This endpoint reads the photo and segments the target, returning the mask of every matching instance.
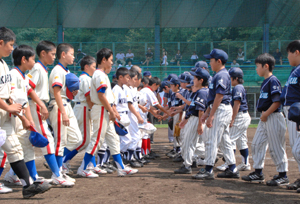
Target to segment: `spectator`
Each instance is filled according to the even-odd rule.
[[[146,55],[145,53],[146,58],[144,62],[141,64],[144,65],[146,63],[148,67],[150,61],[153,59],[153,53],[152,53],[150,48],[148,48]]]
[[[191,55],[192,65],[195,65],[196,61],[197,63],[198,57],[198,56],[194,50],[192,57]]]
[[[182,55],[180,54],[180,50],[178,50],[176,55],[175,56],[175,61],[177,62],[177,66],[180,66],[181,58],[182,60]]]
[[[167,66],[168,64],[167,60],[167,56],[166,52],[163,52],[162,64],[160,65]]]
[[[80,50],[82,49],[78,49],[76,56],[76,63],[79,64],[80,64],[81,59],[85,56],[87,55]]]
[[[167,52],[165,48],[162,48],[162,53],[165,53],[167,56]]]
[[[275,54],[274,52],[274,56],[276,63],[277,64],[283,65],[282,64],[282,56],[280,50],[279,52],[279,48],[277,48]]]
[[[239,48],[239,50],[237,56],[237,62],[241,64],[243,64],[244,60],[244,51],[243,53],[242,48]]]
[[[131,49],[129,49],[127,54],[126,55],[126,63],[130,68],[132,66],[132,62],[134,57],[134,53],[131,52]]]
[[[124,53],[121,53],[121,51],[117,53],[116,56],[116,61],[115,62],[116,66],[120,64],[123,66],[121,67],[125,66],[125,57]]]
[[[240,66],[235,59],[234,59],[232,63],[231,62],[231,67],[239,67]]]

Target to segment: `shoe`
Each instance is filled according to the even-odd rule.
[[[104,162],[103,167],[106,168],[106,170],[109,169],[113,171],[113,172],[117,171],[117,167],[115,166],[115,162],[113,162],[113,164],[109,162],[105,163]]]
[[[251,170],[251,166],[250,163],[246,164],[242,163],[238,165],[237,168],[238,171],[250,171]]]
[[[82,176],[80,177],[91,178],[95,178],[99,177],[98,174],[94,173],[93,171],[88,169],[84,170],[83,169],[79,167],[77,171],[77,175]]]
[[[225,171],[228,167],[227,163],[226,162],[220,166],[215,167],[220,171]]]
[[[119,169],[117,170],[118,174],[119,177],[123,177],[127,175],[131,175],[137,173],[138,171],[137,169],[133,169],[128,166],[127,167],[126,165],[124,169]]]
[[[149,155],[145,155],[144,158],[146,159],[155,160],[155,157],[148,154]]]
[[[2,183],[0,183],[0,194],[2,194],[9,193],[13,191],[12,189],[7,187]]]
[[[144,165],[146,165],[150,163],[150,160],[148,160],[143,157],[144,158],[139,159],[141,160],[136,160],[138,161]]]
[[[22,184],[17,175],[12,175],[8,172],[7,172],[4,178],[4,181],[6,181],[13,184],[18,186],[22,186]]]
[[[300,187],[300,179],[297,179],[295,182],[288,185],[287,184],[287,189],[290,190],[298,190]]]
[[[179,155],[173,159],[173,162],[183,162],[184,161],[181,155]]]
[[[205,166],[206,164],[205,165],[205,160],[201,158],[197,158],[196,161],[197,166]]]
[[[171,151],[166,154],[167,157],[174,158],[176,156],[176,152],[173,148]]]
[[[260,183],[264,182],[264,176],[262,173],[261,175],[257,174],[255,171],[246,176],[242,176],[242,180],[252,182],[256,182]]]
[[[73,178],[72,178],[66,174],[64,173],[62,173],[63,178],[64,178],[69,181],[74,183],[77,181]]]
[[[39,183],[44,182],[50,183],[49,184],[53,182],[53,180],[51,179],[46,179],[43,177],[37,177],[35,182],[41,182]]]
[[[108,173],[102,166],[98,165],[95,165],[97,166],[93,168],[92,171],[97,174],[107,174]]]
[[[174,173],[177,174],[191,174],[192,172],[191,167],[187,168],[186,169],[185,165],[183,165],[178,169],[174,170]]]
[[[206,171],[206,169],[205,168],[201,168],[197,174],[192,176],[193,179],[208,180],[214,180],[214,175],[213,171],[211,172]]]
[[[300,188],[298,188],[296,192],[299,193],[300,193]]]
[[[154,141],[150,141],[151,144],[154,144]]]
[[[64,187],[72,187],[76,184],[73,182],[69,181],[62,176],[62,175],[58,177],[54,174],[52,174],[51,180],[52,178],[52,183],[55,185],[60,185]]]
[[[144,167],[141,165],[144,165],[136,161],[131,160],[129,163],[130,166],[134,168],[139,168]]]
[[[217,177],[220,178],[240,178],[239,170],[238,172],[236,169],[236,172],[231,171],[228,167],[224,172],[217,174]]]
[[[191,168],[192,167],[193,168],[197,168],[198,167],[196,161],[193,161]]]
[[[62,165],[62,169],[65,174],[73,174],[74,172],[70,169],[71,165],[68,163],[63,163]]]
[[[151,156],[156,157],[154,158],[159,158],[160,156],[153,151],[151,150],[149,154]]]
[[[23,198],[27,198],[25,199],[32,197],[37,194],[41,194],[47,191],[51,188],[51,185],[50,184],[45,182],[41,183],[37,182],[34,182],[34,183],[27,187],[28,188],[23,188],[22,192],[23,196]]]
[[[289,183],[289,179],[286,177],[282,177],[278,175],[276,175],[273,177],[274,178],[266,182],[266,185],[271,186],[281,186],[288,185]]]

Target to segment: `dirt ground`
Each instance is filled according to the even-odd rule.
[[[54,187],[49,191],[43,194],[38,195],[29,200],[22,199],[21,188],[10,185],[4,182],[8,186],[13,188],[14,192],[9,194],[0,194],[0,200],[1,204],[6,203],[72,203],[173,203],[260,203],[300,203],[300,195],[293,191],[289,191],[282,187],[270,187],[263,184],[257,184],[247,183],[239,179],[221,179],[217,178],[212,181],[201,181],[191,179],[191,175],[176,175],[172,172],[182,164],[180,163],[175,163],[164,155],[172,148],[172,143],[168,143],[167,130],[162,128],[155,133],[155,143],[152,147],[161,157],[155,160],[151,163],[139,169],[139,173],[131,176],[121,178],[115,173],[102,176],[96,179],[76,178],[76,185],[72,188],[66,188]],[[300,177],[299,174],[297,164],[292,156],[288,140],[288,136],[286,133],[287,143],[287,151],[289,162],[289,170],[288,175],[291,182]],[[271,179],[277,172],[269,154],[267,153],[264,172],[266,180]],[[36,162],[39,175],[48,178],[52,177],[50,171],[44,168],[42,164],[44,160],[38,149]],[[80,164],[84,154],[82,152],[71,161],[72,169],[76,172]],[[248,128],[249,147],[255,132],[255,128]],[[236,155],[238,165],[241,161],[239,154]],[[7,167],[2,175],[2,179],[9,169]],[[246,175],[250,172],[240,172],[241,176]],[[193,168],[193,174],[197,173],[198,168]],[[220,159],[216,165],[220,165],[224,162]],[[215,175],[219,172],[214,168]],[[252,158],[250,158],[250,163],[253,163]]]

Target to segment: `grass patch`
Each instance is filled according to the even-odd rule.
[[[168,128],[168,124],[155,124],[155,127],[158,128]],[[249,128],[257,128],[257,125],[259,124],[251,124],[250,123]]]

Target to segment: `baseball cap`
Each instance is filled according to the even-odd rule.
[[[180,82],[183,83],[188,83],[188,75],[183,73],[184,74],[180,74],[179,77],[178,76]]]
[[[232,67],[234,68],[230,68],[228,72],[229,72],[230,77],[237,78],[235,77],[239,77],[243,78],[243,72],[240,68],[236,67]]]
[[[165,86],[167,86],[171,84],[170,81],[163,81],[161,84],[160,89],[161,87],[161,92],[162,90]]]
[[[180,82],[178,78],[177,79],[173,78],[170,80],[170,84],[171,84],[178,85],[176,84],[180,85]]]
[[[203,68],[199,68],[194,72],[191,71],[191,73],[190,71],[191,75],[200,77],[201,78],[205,80],[208,80],[210,76],[208,72],[204,69]]]
[[[49,143],[48,139],[41,134],[31,125],[30,128],[31,132],[29,138],[29,140],[33,146],[42,148],[43,147],[47,146]]]
[[[119,124],[116,120],[114,123],[114,124],[116,132],[119,136],[126,136],[124,135],[128,134],[128,132],[126,128],[120,123]]]
[[[80,82],[78,77],[74,74],[72,73],[68,73],[66,76],[66,93],[67,97],[71,100],[73,99],[73,95],[72,92],[78,90],[79,90],[79,86]]]
[[[196,62],[195,66],[190,70],[193,71],[194,71],[198,68],[203,68],[203,67],[207,69],[208,69],[208,64],[204,61],[199,61],[197,62]]]
[[[297,131],[300,131],[300,102],[295,102],[297,103],[293,103],[290,107],[288,114],[288,119],[294,122],[296,122],[297,126]]]
[[[118,78],[117,77],[115,73],[112,77],[112,79]]]
[[[76,51],[81,52],[81,49],[79,49]]]
[[[194,84],[193,80],[192,82],[191,80],[190,84],[187,85],[186,88],[191,88]]]
[[[191,84],[189,83],[193,82],[194,76],[190,75],[188,75],[188,83]]]
[[[168,74],[167,80],[171,80],[173,78],[178,79],[178,76],[175,74],[170,74],[169,76]]]
[[[228,58],[228,56],[226,52],[220,49],[213,49],[210,54],[207,54],[203,56],[207,59],[216,58],[214,59],[219,59],[223,62],[227,62]]]
[[[149,71],[145,71],[143,74],[143,76],[151,76],[151,72]]]

